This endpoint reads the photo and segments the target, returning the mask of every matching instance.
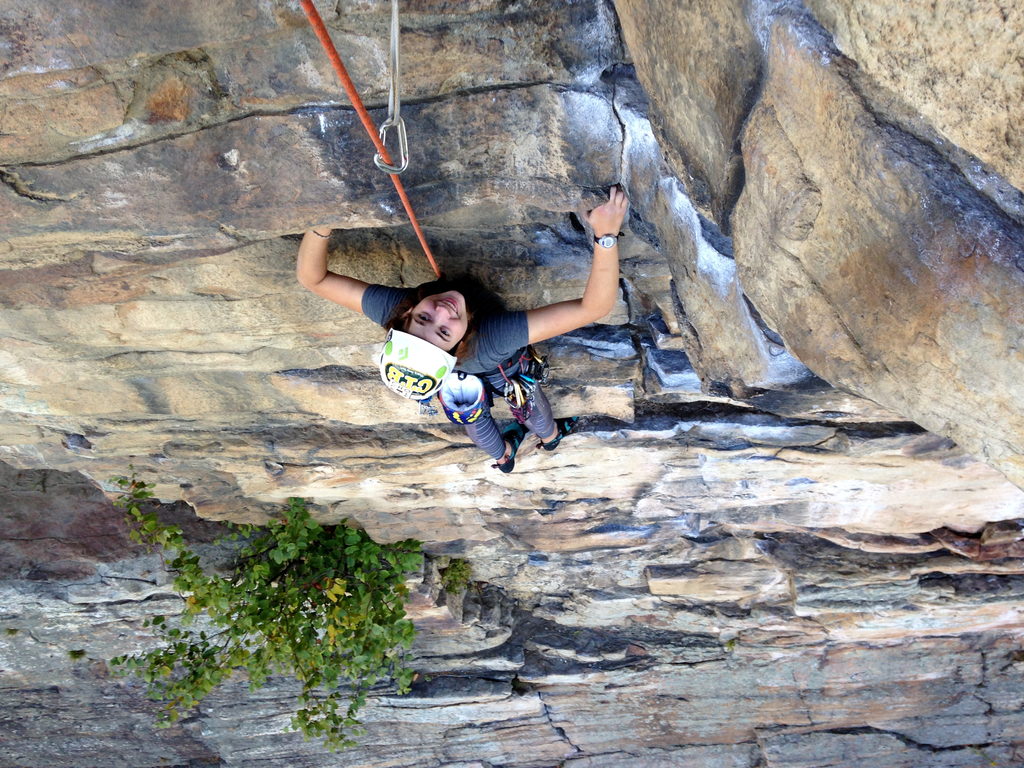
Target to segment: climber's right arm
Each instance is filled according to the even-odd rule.
[[[327,269],[328,253],[328,240],[331,230],[325,227],[319,227],[306,231],[299,248],[297,264],[297,279],[302,286],[319,296],[328,299],[356,312],[362,313],[362,298],[368,284],[360,280],[332,272]]]

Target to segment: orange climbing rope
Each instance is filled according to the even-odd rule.
[[[387,165],[394,165],[391,157],[370,115],[364,106],[348,73],[312,0],[300,0],[301,5],[312,27],[332,64],[347,95],[375,146],[380,157]],[[388,173],[401,200],[427,259],[436,275],[440,277],[440,271],[418,222],[403,184],[396,173]]]

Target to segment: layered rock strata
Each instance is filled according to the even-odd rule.
[[[758,0],[720,5],[594,0],[566,3],[425,0],[403,7],[403,94],[413,156],[405,181],[443,268],[480,276],[515,309],[581,295],[591,250],[580,212],[618,181],[632,196],[616,310],[597,324],[548,342],[555,412],[585,417],[556,454],[528,450],[510,476],[493,472],[457,427],[382,395],[371,360],[380,329],[303,291],[293,280],[296,234],[312,224],[332,224],[331,268],[374,282],[413,286],[432,275],[297,3],[192,3],[13,3],[0,8],[0,261],[0,488],[3,492],[0,637],[0,766],[295,765],[505,767],[675,766],[757,768],[1013,765],[1022,762],[1022,626],[1024,200],[1020,164],[1020,12],[1001,2],[907,2],[896,8],[832,0]],[[411,579],[420,681],[410,696],[375,691],[361,747],[337,757],[285,731],[291,689],[283,680],[254,695],[235,680],[181,727],[155,732],[138,683],[109,678],[106,658],[148,645],[143,617],[178,610],[159,560],[134,548],[100,488],[132,464],[166,502],[185,502],[203,518],[262,522],[290,495],[310,497],[321,521],[355,520],[379,540],[421,538],[431,561]],[[318,4],[374,117],[384,116],[389,4],[376,0]],[[436,568],[453,555],[472,563],[475,583],[465,594],[445,594]],[[210,532],[178,505],[197,541]]]
[[[366,732],[358,748],[334,756],[286,730],[295,687],[282,678],[254,694],[238,679],[209,696],[195,717],[167,730],[151,730],[155,705],[143,698],[138,681],[110,677],[104,659],[148,646],[142,618],[180,610],[159,560],[127,541],[122,518],[97,489],[78,475],[2,470],[8,492],[2,542],[4,611],[0,619],[5,765],[64,766],[219,765],[471,766],[799,766],[875,764],[921,766],[1010,765],[1024,757],[1019,631],[1024,571],[1021,560],[973,561],[944,552],[929,535],[875,536],[839,545],[793,531],[760,532],[713,522],[695,512],[669,520],[610,508],[582,511],[570,504],[547,512],[493,510],[483,522],[498,538],[456,541],[441,524],[425,549],[469,554],[477,581],[463,594],[447,594],[438,586],[436,559],[409,581],[415,592],[409,609],[419,628],[415,665],[422,676],[409,695],[397,697],[381,687],[365,711]],[[175,513],[198,546],[214,532],[180,510]],[[440,518],[419,519],[421,532]]]
[[[879,9],[839,2],[808,3],[830,30],[799,2],[747,2],[744,16],[731,6],[697,12],[671,4],[619,1],[624,34],[651,102],[660,135],[681,156],[690,197],[722,231],[731,232],[737,279],[709,249],[694,248],[673,274],[719,273],[722,290],[742,293],[792,353],[818,376],[887,406],[934,431],[945,434],[1021,483],[1021,340],[1024,299],[1024,236],[1018,172],[1009,157],[1020,140],[1021,71],[1012,40],[1020,33],[1021,15],[999,3],[908,3],[882,24]],[[712,103],[696,119],[679,105],[689,91],[678,89],[679,80],[696,93],[696,103]],[[738,198],[722,180],[735,162],[742,166],[744,183]],[[947,35],[973,54],[959,59],[937,41]],[[703,45],[666,45],[666,36],[678,37],[682,29]],[[717,150],[715,162],[700,159],[709,144]],[[764,54],[750,56],[755,40]],[[942,97],[961,92],[960,102]],[[732,376],[744,381],[739,365]]]

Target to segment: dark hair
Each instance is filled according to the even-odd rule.
[[[477,331],[482,317],[504,310],[504,305],[501,299],[486,288],[474,276],[464,275],[452,278],[443,276],[439,279],[417,286],[407,297],[397,304],[384,324],[385,329],[407,331],[411,318],[411,310],[426,297],[453,290],[459,292],[465,298],[467,310],[467,331],[451,351],[455,357],[461,359],[471,356],[476,342]]]

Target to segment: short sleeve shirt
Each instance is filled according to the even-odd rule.
[[[471,356],[465,359],[459,359],[456,368],[467,373],[483,375],[496,371],[498,367],[518,358],[522,350],[527,346],[529,337],[526,313],[522,311],[503,311],[481,317],[478,330],[477,342]],[[370,319],[383,326],[396,306],[404,299],[413,294],[413,289],[403,289],[374,284],[367,287],[362,298],[362,311]]]

